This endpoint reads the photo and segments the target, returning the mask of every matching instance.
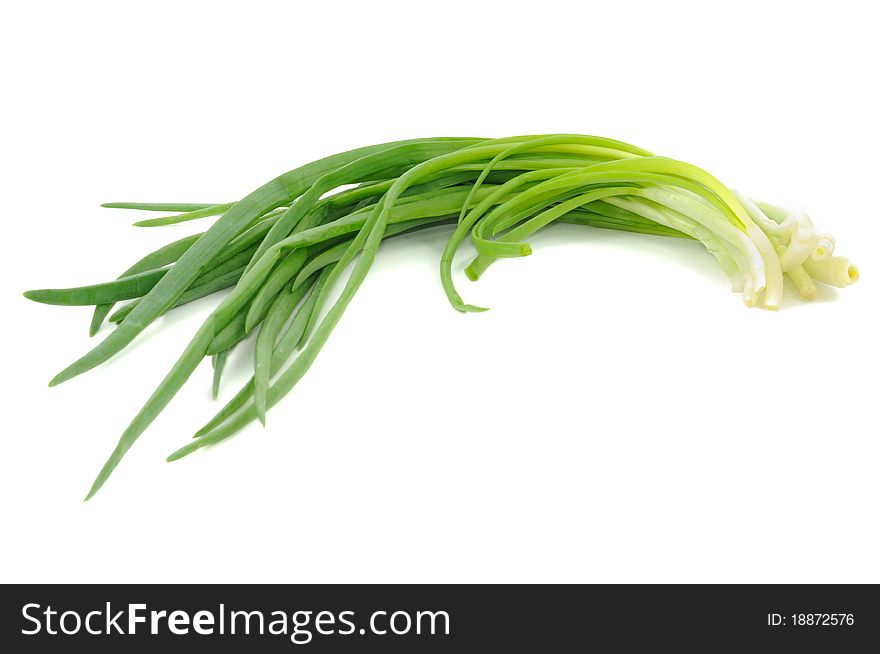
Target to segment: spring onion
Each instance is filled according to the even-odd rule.
[[[574,134],[548,134],[502,138],[427,138],[373,145],[330,156],[285,173],[234,203],[107,203],[106,207],[170,213],[134,223],[140,226],[162,226],[220,216],[205,232],[173,242],[143,257],[114,280],[81,287],[27,291],[25,297],[47,304],[95,307],[89,334],[96,333],[107,318],[117,326],[100,344],[55,376],[50,386],[66,381],[114,357],[161,315],[189,301],[231,288],[198,330],[173,367],[125,431],[85,498],[96,494],[130,448],[206,357],[213,365],[212,395],[216,398],[226,362],[239,342],[255,337],[254,377],[168,461],[224,440],[257,419],[265,425],[268,410],[285,396],[309,369],[369,271],[383,240],[429,227],[449,225],[448,239],[439,263],[440,284],[452,306],[463,313],[485,310],[463,301],[453,281],[452,262],[461,245],[469,238],[477,254],[464,271],[471,280],[478,279],[496,259],[529,256],[531,236],[555,222],[697,240],[717,261],[747,305],[775,309],[781,305],[785,277],[805,300],[815,297],[818,283],[844,288],[858,280],[858,267],[836,254],[834,238],[816,231],[809,217],[733,191],[701,168],[615,140]],[[130,301],[111,315],[115,302]]]

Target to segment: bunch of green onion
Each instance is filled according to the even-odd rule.
[[[834,238],[816,232],[808,217],[738,194],[701,169],[613,139],[556,133],[495,139],[469,138],[432,138],[393,142],[360,148],[315,161],[275,178],[237,202],[225,204],[110,203],[103,206],[177,213],[136,223],[141,226],[169,225],[212,216],[221,216],[206,232],[175,241],[143,257],[113,281],[78,288],[35,290],[24,294],[33,301],[62,305],[95,305],[90,333],[94,335],[106,319],[117,326],[102,342],[51,380],[54,386],[105,362],[128,345],[154,320],[177,306],[231,287],[127,429],[93,484],[87,499],[102,486],[129,448],[170,401],[205,356],[213,360],[215,398],[226,358],[237,344],[256,333],[253,378],[186,445],[168,457],[171,461],[227,438],[258,418],[264,424],[267,410],[288,393],[310,367],[370,269],[382,239],[437,225],[449,225],[450,235],[440,261],[440,282],[451,305],[464,313],[484,310],[464,302],[453,284],[452,259],[467,237],[477,253],[464,272],[474,281],[497,259],[527,256],[531,252],[528,237],[554,221],[698,240],[716,259],[748,306],[779,308],[786,276],[804,299],[815,297],[817,281],[842,288],[858,280],[857,267],[834,253]],[[329,302],[336,283],[345,283],[335,302]]]

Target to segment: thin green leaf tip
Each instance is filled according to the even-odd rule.
[[[180,459],[192,453],[201,447],[200,441],[193,441],[175,451],[166,458],[166,462],[172,462]]]

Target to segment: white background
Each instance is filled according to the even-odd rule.
[[[572,582],[878,582],[878,299],[878,40],[870,3],[495,2],[393,3],[175,3],[28,2],[2,9],[2,49],[3,333],[0,578],[4,581]],[[173,465],[162,461],[220,406],[209,400],[210,366],[205,365],[129,453],[100,495],[86,504],[80,500],[122,431],[217,299],[203,300],[160,320],[113,362],[52,390],[46,381],[88,348],[89,309],[40,306],[20,297],[24,289],[90,283],[114,277],[142,254],[201,226],[148,230],[129,227],[137,214],[97,208],[110,200],[219,202],[237,199],[281,172],[330,153],[376,142],[432,135],[496,136],[574,131],[613,137],[706,167],[730,186],[807,212],[862,269],[859,284],[807,304],[789,295],[778,313],[745,308],[711,258],[694,243],[560,225],[534,239],[534,256],[498,264],[476,285],[458,277],[465,299],[494,309],[483,315],[457,315],[439,290],[438,263],[446,232],[430,231],[389,244],[308,376],[260,427]],[[222,400],[247,378],[250,350],[239,347]]]

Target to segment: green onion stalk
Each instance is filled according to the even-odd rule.
[[[254,337],[253,378],[186,444],[167,458],[173,461],[231,436],[256,420],[265,424],[268,410],[289,393],[311,366],[369,271],[384,240],[432,227],[448,236],[439,264],[439,284],[454,309],[466,313],[486,310],[463,301],[453,278],[453,260],[466,239],[477,252],[464,274],[475,281],[498,259],[529,256],[531,236],[557,222],[698,241],[714,257],[748,307],[779,308],[783,298],[783,280],[787,278],[804,300],[815,298],[818,283],[844,288],[858,280],[858,267],[835,253],[835,239],[816,230],[807,214],[784,209],[732,190],[703,169],[612,139],[568,133],[501,138],[426,138],[372,145],[333,155],[284,173],[237,201],[222,203],[106,203],[104,207],[166,213],[134,223],[149,229],[217,217],[205,232],[176,240],[144,256],[111,281],[80,287],[27,291],[25,296],[39,303],[94,307],[89,333],[94,336],[106,322],[116,327],[92,350],[60,372],[49,385],[64,382],[114,357],[160,316],[188,302],[228,290],[120,438],[89,491],[87,500],[101,488],[120,461],[206,357],[213,363],[213,396],[217,396],[227,359],[240,342]]]

